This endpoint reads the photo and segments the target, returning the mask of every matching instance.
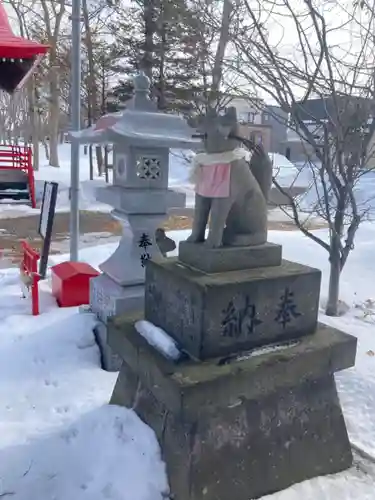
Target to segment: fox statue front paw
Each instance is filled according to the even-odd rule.
[[[186,241],[193,243],[200,243],[204,242],[204,236],[194,234],[193,232],[187,239]]]
[[[223,246],[223,243],[222,238],[218,239],[219,238],[214,238],[209,235],[205,242],[205,246],[210,249],[219,248]]]

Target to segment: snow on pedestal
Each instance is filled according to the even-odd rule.
[[[135,323],[135,327],[139,334],[143,336],[151,346],[155,347],[158,351],[166,357],[175,361],[179,359],[181,355],[181,351],[179,350],[175,341],[165,331],[148,321],[144,320],[140,320]]]

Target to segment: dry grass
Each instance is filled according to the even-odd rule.
[[[38,217],[33,216],[10,219],[1,219],[0,246],[3,257],[8,257],[15,263],[19,262],[21,255],[21,239],[27,239],[35,249],[41,250],[42,241],[37,232],[38,222]],[[112,218],[109,214],[95,212],[81,211],[80,226],[81,234],[98,233],[104,233],[121,236],[122,232],[122,228],[120,223]],[[69,213],[58,213],[55,218],[52,242],[66,241],[69,237]],[[171,215],[162,226],[167,230],[187,230],[192,228],[192,215],[188,215]],[[269,229],[274,230],[291,231],[298,230],[293,221],[269,221]],[[308,229],[317,229],[325,227],[323,224],[313,222]],[[51,249],[51,254],[58,253],[57,251]]]
[[[164,229],[169,230],[179,230],[190,229],[192,226],[192,217],[188,216],[171,216],[163,225]],[[268,226],[270,230],[277,230],[288,231],[299,230],[291,219],[290,221],[269,221]],[[320,229],[326,227],[326,225],[324,222],[320,223],[313,221],[307,224],[307,229]]]

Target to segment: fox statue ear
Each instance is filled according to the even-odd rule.
[[[225,116],[232,122],[235,123],[237,122],[237,112],[235,107],[231,107],[227,108]]]
[[[211,107],[209,107],[206,114],[206,119],[209,120],[216,119],[217,117],[217,113],[215,109]]]

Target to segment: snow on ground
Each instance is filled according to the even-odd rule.
[[[300,210],[309,212],[317,210],[320,205],[325,206],[322,202],[324,198],[324,192],[322,184],[319,178],[320,163],[311,164],[299,162],[295,165],[299,173],[297,178],[298,183],[308,187],[305,193],[299,197],[298,202]],[[369,219],[374,220],[375,216],[375,171],[370,171],[358,178],[354,189],[359,213],[367,212]],[[330,204],[333,208],[335,204],[335,198],[333,196]]]
[[[273,174],[276,179],[280,185],[284,187],[288,187],[292,185],[296,187],[301,187],[305,188],[309,185],[310,177],[307,172],[307,169],[299,169],[290,161],[284,156],[278,153],[269,153],[269,156],[272,162],[273,166]]]
[[[269,154],[274,166],[274,175],[281,186],[286,187],[304,187],[308,190],[298,197],[298,206],[305,214],[300,214],[302,221],[308,218],[312,223],[311,208],[316,209],[316,202],[322,191],[320,186],[314,184],[311,167],[301,164],[293,164],[283,155],[276,153]],[[68,212],[70,208],[69,194],[70,186],[70,144],[61,144],[59,148],[60,162],[60,168],[50,167],[46,158],[44,148],[40,146],[40,170],[35,173],[37,202],[41,202],[43,191],[44,181],[55,181],[59,183],[59,189],[56,212]],[[194,187],[189,181],[191,161],[194,153],[188,151],[172,150],[170,156],[169,181],[169,187],[182,192],[186,194],[186,207],[194,207]],[[96,170],[94,180],[89,180],[89,156],[84,154],[83,145],[80,150],[80,209],[93,211],[110,212],[113,207],[96,201],[96,189],[106,186],[104,177],[98,177]],[[375,205],[375,173],[369,173],[362,177],[356,188],[360,212],[370,204]],[[11,203],[0,203],[0,218],[19,217],[32,214],[39,214],[39,208],[33,209],[27,205]],[[271,219],[278,222],[290,219],[291,210],[283,211],[277,209],[272,211]],[[375,217],[375,208],[369,211],[370,217]]]
[[[18,278],[15,269],[0,273],[0,319],[2,323],[0,349],[0,497],[12,496],[15,500],[44,499],[64,500],[69,499],[161,500],[161,493],[167,489],[165,473],[156,439],[152,431],[129,410],[107,405],[116,377],[99,369],[99,353],[92,334],[94,319],[91,314],[78,314],[76,308],[58,310],[44,286],[42,293],[43,315],[33,318],[28,315],[29,303],[20,298]]]
[[[40,169],[35,173],[37,202],[41,201],[43,193],[44,181],[54,181],[59,183],[59,190],[57,204],[57,211],[66,212],[70,210],[69,194],[70,182],[70,144],[59,145],[60,168],[50,167],[46,158],[44,148],[40,146]],[[186,207],[194,207],[194,186],[189,182],[191,160],[194,153],[188,151],[172,150],[170,156],[169,183],[170,188],[186,193]],[[80,149],[80,210],[94,210],[104,212],[108,212],[112,210],[110,206],[97,202],[95,196],[96,188],[106,186],[104,177],[98,177],[95,169],[95,180],[89,180],[89,156],[84,154],[83,145]],[[269,153],[274,165],[274,173],[282,186],[288,186],[292,184],[298,186],[306,186],[305,177],[300,174],[297,168],[282,155],[275,153]],[[0,208],[0,218],[17,217],[39,213],[39,209],[33,209],[27,205],[10,203],[11,204],[1,203]]]
[[[81,234],[79,242],[80,248],[91,247],[104,244],[111,243],[118,244],[120,237],[113,234],[109,232],[94,232],[92,233]],[[54,241],[51,242],[51,250],[55,252],[64,253],[68,253],[70,246],[70,239],[64,239],[66,240]],[[99,264],[102,261],[98,261]]]
[[[194,153],[181,151],[172,151],[170,157],[169,184],[170,187],[186,194],[186,207],[194,207],[194,187],[189,180],[191,161]],[[297,168],[283,155],[276,153],[269,153],[270,158],[274,166],[273,173],[280,185],[284,187],[288,187],[292,185],[296,187],[308,187],[310,180],[308,175]]]
[[[107,405],[117,375],[100,370],[99,354],[92,335],[94,320],[91,314],[80,314],[76,308],[57,309],[49,293],[47,280],[42,286],[42,316],[31,318],[27,300],[21,299],[17,269],[0,270],[0,320],[2,324],[0,346],[0,497],[9,495],[15,500],[44,499],[65,500],[69,498],[76,500],[161,500],[167,489],[165,470],[154,434],[129,410]],[[342,297],[351,308],[347,315],[340,318],[326,318],[322,313],[320,319],[357,336],[359,341],[356,367],[336,375],[350,437],[357,445],[375,456],[375,357],[367,353],[375,351],[374,322],[363,319],[363,312],[353,306],[374,296],[375,269],[372,263],[375,226],[366,223],[359,232],[356,247],[349,259],[343,274]],[[364,473],[361,468],[354,467],[348,471],[333,476],[317,478],[294,486],[282,492],[264,498],[268,500],[361,500],[374,499],[374,475]],[[297,232],[272,232],[269,240],[283,244],[284,257],[321,268],[323,272],[322,304],[326,298],[328,261],[324,250]],[[116,243],[81,249],[80,259],[97,266],[113,252]],[[188,232],[178,231],[169,234],[177,242],[185,238]],[[68,257],[59,255],[51,257],[51,262],[60,262]],[[325,230],[316,233],[325,238]]]
[[[375,299],[375,273],[374,258],[375,224],[368,223],[362,225],[358,232],[355,248],[349,258],[342,275],[340,297],[351,308],[347,314],[339,318],[330,318],[324,315],[322,308],[320,320],[358,337],[357,363],[355,367],[337,374],[336,378],[351,440],[368,453],[375,457],[375,358],[368,351],[375,351],[375,309],[373,316],[366,319],[362,310],[356,306],[363,304],[367,299]],[[283,243],[283,254],[285,258],[322,269],[323,273],[321,301],[323,306],[327,298],[328,280],[329,274],[327,252],[312,241],[304,237],[297,231],[286,232],[278,231],[271,231],[269,240],[278,243]],[[328,238],[327,230],[319,230],[314,233],[323,238]]]
[[[41,202],[43,191],[45,181],[53,181],[59,183],[59,188],[56,211],[65,212],[70,210],[69,192],[70,188],[70,144],[63,143],[59,147],[60,168],[50,167],[45,155],[44,147],[40,146],[40,168],[35,174],[35,183],[37,204]],[[80,210],[95,210],[103,212],[109,212],[113,207],[97,202],[95,198],[95,192],[98,187],[103,187],[106,185],[104,177],[98,177],[96,168],[94,180],[90,180],[89,163],[89,156],[84,154],[83,145],[80,149]],[[39,214],[40,208],[33,209],[28,205],[9,203],[11,204],[2,203],[0,206],[0,218],[17,217],[34,214]]]

